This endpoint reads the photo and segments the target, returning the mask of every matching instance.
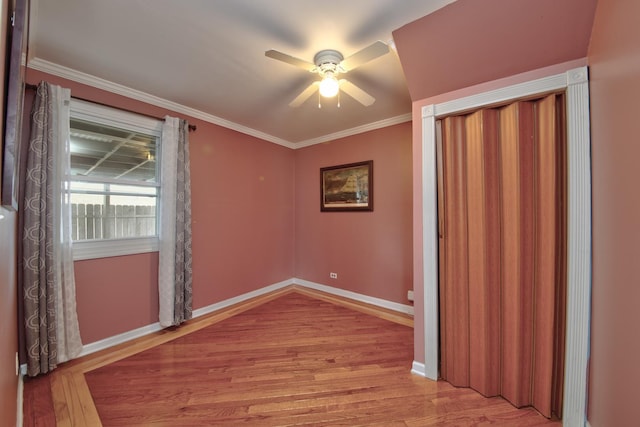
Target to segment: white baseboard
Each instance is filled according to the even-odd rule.
[[[294,278],[280,282],[204,307],[194,310],[192,314],[194,318],[209,314],[239,303],[282,289],[294,284],[365,303],[403,313],[413,315],[413,307],[408,305],[401,304],[321,284],[297,278]],[[163,329],[158,322],[129,331],[91,343],[84,345],[82,351],[78,357],[82,357],[126,342],[159,331]]]
[[[145,336],[163,329],[158,322],[152,324],[94,342],[84,345],[82,351],[78,357],[80,357],[118,345],[131,340]],[[245,301],[283,288],[292,284],[292,280],[287,280],[275,284],[222,301],[193,311],[193,319]]]
[[[156,323],[142,327],[133,330],[84,345],[82,350],[78,357],[82,357],[123,343],[131,340],[145,336],[163,329],[157,321]]]
[[[406,314],[413,315],[414,311],[413,306],[393,302],[386,300],[365,295],[309,281],[297,278],[292,278],[294,284],[328,293],[349,299],[388,309]]]
[[[417,375],[424,377],[426,377],[426,374],[425,365],[426,364],[415,361],[413,361],[412,366],[411,373]]]
[[[263,288],[240,295],[199,309],[193,311],[193,316],[194,318],[217,311],[235,304],[237,304],[262,295],[279,290],[293,284],[292,278],[284,281],[267,286]]]

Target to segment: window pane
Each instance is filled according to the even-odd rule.
[[[71,168],[72,175],[151,182],[156,182],[156,140],[155,136],[98,124],[71,118],[70,124]]]
[[[112,239],[156,236],[156,209],[158,188],[129,185],[122,185],[77,181],[71,181],[70,186],[71,190],[72,218],[72,237],[74,241],[80,241],[102,239]]]

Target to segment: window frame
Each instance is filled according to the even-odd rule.
[[[161,157],[161,140],[163,121],[161,120],[85,101],[72,98],[70,104],[70,118],[88,121],[107,126],[115,127],[136,132],[145,133],[157,137],[156,156],[156,161],[159,165]],[[157,252],[159,247],[159,238],[158,233],[154,236],[77,241],[72,244],[74,261],[128,255]],[[156,198],[156,223],[160,218],[160,209],[162,193],[162,179],[159,167],[157,171],[158,191]],[[73,181],[72,176],[68,181]]]

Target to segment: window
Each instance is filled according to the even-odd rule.
[[[74,242],[74,260],[147,252],[157,250],[158,220],[160,190],[159,145],[162,125],[161,121],[77,100],[72,100],[70,115],[70,152],[71,174],[69,185],[72,210],[72,238]]]

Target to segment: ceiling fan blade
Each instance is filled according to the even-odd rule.
[[[310,85],[292,101],[289,104],[290,107],[298,107],[303,103],[312,95],[317,91],[319,86],[319,82],[314,82]]]
[[[366,47],[341,61],[340,66],[345,72],[353,69],[363,64],[379,57],[389,52],[389,48],[387,44],[381,41],[376,41],[376,42],[367,47]]]
[[[340,82],[340,89],[353,98],[365,106],[370,106],[375,102],[375,98],[370,95],[366,92],[347,80],[341,78]]]
[[[265,52],[265,56],[274,59],[284,62],[289,64],[306,70],[312,72],[316,70],[316,65],[312,63],[303,60],[275,50],[269,50]]]

